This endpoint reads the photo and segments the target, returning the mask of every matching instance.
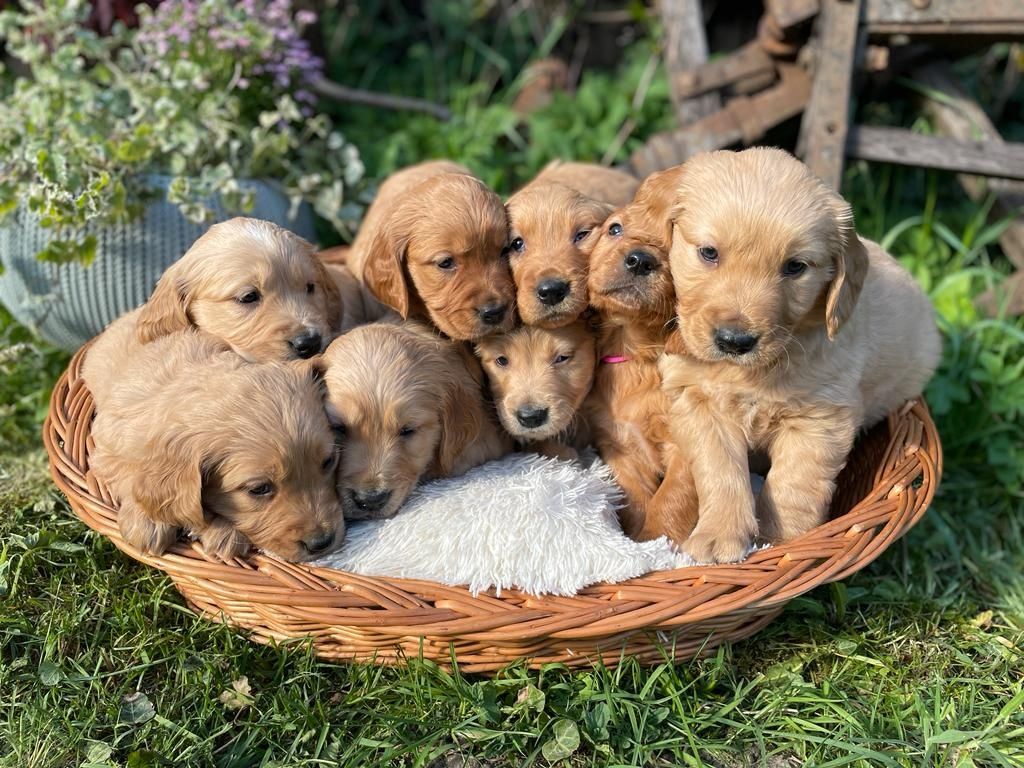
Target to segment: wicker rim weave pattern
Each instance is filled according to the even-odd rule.
[[[117,509],[107,490],[89,471],[93,401],[79,374],[86,346],[76,354],[54,391],[43,435],[54,480],[67,497],[76,515],[132,558],[165,571],[195,611],[248,630],[253,640],[267,642],[309,637],[321,658],[395,664],[420,655],[448,667],[455,658],[464,672],[493,671],[524,657],[533,668],[553,661],[576,667],[599,661],[612,665],[628,654],[648,663],[689,658],[753,634],[777,616],[787,601],[822,584],[842,579],[870,563],[919,520],[932,500],[941,476],[942,456],[938,433],[923,400],[911,401],[859,440],[839,480],[831,521],[786,544],[756,552],[742,564],[686,568],[657,572],[621,583],[593,585],[573,597],[535,597],[511,590],[472,596],[466,588],[415,580],[366,577],[336,570],[289,564],[260,554],[228,563],[208,558],[198,546],[183,541],[161,556],[147,556],[122,541],[116,522]]]

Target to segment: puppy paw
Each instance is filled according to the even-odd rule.
[[[212,523],[195,533],[204,551],[208,554],[226,561],[246,555],[252,548],[251,542],[228,523],[217,517]]]
[[[730,563],[740,562],[745,557],[751,546],[753,539],[753,535],[738,534],[731,534],[719,531],[702,531],[698,529],[693,532],[682,545],[682,549],[686,552],[696,561],[703,564]]]
[[[577,461],[579,458],[579,453],[572,447],[560,442],[553,440],[547,440],[540,443],[537,447],[537,452],[541,455],[551,458],[561,459],[568,461]]]
[[[179,531],[178,527],[155,521],[138,512],[123,508],[119,514],[118,523],[120,531],[126,542],[144,553],[154,555],[161,555],[177,541]]]

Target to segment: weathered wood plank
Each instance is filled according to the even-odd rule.
[[[924,95],[922,103],[923,112],[930,117],[941,134],[964,140],[986,139],[991,144],[1003,143],[1003,139],[981,106],[971,99],[947,65],[937,62],[916,69],[912,75],[915,81],[940,93],[935,97]],[[997,195],[992,210],[992,218],[999,219],[1012,215],[1016,217],[999,239],[1006,256],[1020,269],[1024,269],[1024,201],[1024,183],[1005,179],[986,179],[968,175],[959,175],[958,180],[971,200],[982,201],[990,191]]]
[[[1024,144],[1012,143],[997,143],[985,140],[969,141],[918,134],[906,129],[869,126],[855,126],[850,128],[846,143],[846,152],[849,156],[865,160],[987,176],[1024,180]]]
[[[689,99],[724,87],[755,76],[768,75],[774,76],[775,63],[772,59],[757,42],[751,42],[730,54],[692,69],[677,73],[672,77],[675,92],[678,98]]]
[[[689,124],[714,112],[720,107],[721,101],[717,93],[708,93],[697,98],[689,98],[676,91],[675,84],[678,77],[706,63],[708,58],[708,48],[700,0],[660,0],[659,11],[662,18],[665,32],[665,45],[664,54],[666,68],[669,74],[670,88],[678,119],[681,125]]]
[[[817,20],[817,42],[813,84],[809,104],[804,113],[798,144],[798,152],[813,171],[832,188],[838,190],[841,183],[845,144],[848,127],[852,74],[856,61],[859,17],[861,10],[861,0],[822,0],[821,13]]]
[[[808,21],[818,14],[820,10],[820,0],[765,0],[765,10],[773,19],[778,28],[785,30],[797,26]]]

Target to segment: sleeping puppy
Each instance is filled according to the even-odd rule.
[[[614,207],[631,201],[638,182],[628,174],[600,166],[556,161],[548,166],[532,181],[512,196],[507,203],[510,228],[508,254],[517,293],[518,311],[524,323],[547,328],[555,328],[574,322],[587,307],[587,270],[589,255],[597,238],[596,232]]]
[[[147,303],[113,322],[94,342],[85,359],[82,372],[98,406],[102,408],[118,372],[131,366],[143,345],[186,328],[197,328],[224,342],[245,359],[254,362],[281,361],[318,355],[339,330],[342,313],[341,299],[334,281],[316,257],[313,246],[298,236],[268,221],[239,217],[211,226],[179,260],[166,269]]]
[[[499,418],[506,430],[517,442],[531,446],[545,455],[563,458],[577,458],[576,449],[589,443],[577,418],[580,407],[591,387],[595,365],[595,339],[585,321],[581,320],[555,330],[524,326],[503,335],[489,337],[476,344],[477,355],[481,358]]]
[[[194,535],[209,554],[228,559],[245,554],[252,545],[296,562],[318,558],[342,544],[345,528],[334,485],[337,452],[324,404],[320,372],[308,362],[249,364],[209,334],[188,330],[140,346],[131,367],[120,370],[105,407],[98,411],[91,431],[95,444],[89,468],[104,482],[119,506],[118,524],[125,541],[144,553],[159,555],[173,545],[182,529]]]
[[[347,259],[350,270],[382,302],[406,318],[426,319],[453,340],[473,340],[510,329],[514,320],[514,288],[507,263],[502,254],[508,237],[507,218],[499,197],[464,167],[445,161],[431,161],[402,170],[385,180],[365,217]]]
[[[683,546],[697,561],[726,562],[740,559],[755,537],[783,543],[825,521],[836,480],[858,433],[921,392],[937,365],[941,346],[930,302],[906,271],[876,244],[856,236],[850,206],[809,172],[807,167],[782,150],[759,148],[736,153],[724,151],[699,155],[686,163],[672,213],[673,233],[670,261],[677,299],[678,336],[661,363],[664,386],[672,399],[671,426],[675,439],[690,462],[700,503],[699,522]],[[766,451],[772,464],[756,504],[749,483],[747,450]]]
[[[596,310],[599,330],[597,353],[599,362],[594,385],[583,407],[599,455],[609,465],[625,494],[626,504],[618,511],[625,534],[643,540],[667,533],[678,542],[685,539],[696,522],[697,500],[690,475],[668,432],[669,398],[663,391],[657,364],[673,324],[675,297],[668,261],[671,238],[670,212],[683,166],[653,174],[644,180],[631,203],[613,212],[602,227],[590,258],[588,285],[591,306]]]
[[[336,479],[345,517],[352,520],[388,518],[397,512],[415,486],[423,479],[456,476],[479,464],[506,455],[512,444],[484,409],[482,375],[477,362],[463,345],[440,337],[434,330],[422,324],[382,322],[358,327],[334,341],[325,354],[328,409],[343,449]]]

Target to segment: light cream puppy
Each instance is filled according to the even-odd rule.
[[[699,499],[699,521],[683,547],[700,562],[738,561],[757,536],[779,544],[824,522],[838,475],[859,432],[922,391],[937,364],[942,349],[930,303],[909,274],[876,244],[856,236],[850,207],[797,160],[781,150],[759,148],[738,152],[715,152],[697,156],[686,163],[672,213],[673,235],[669,261],[677,298],[678,330],[661,362],[663,385],[673,399],[669,427],[691,467]],[[756,505],[748,475],[749,450],[766,452],[772,464]]]
[[[187,328],[197,328],[228,344],[239,355],[252,362],[284,361],[319,354],[339,331],[343,311],[337,286],[307,241],[268,221],[239,217],[211,226],[182,257],[164,272],[149,300],[142,307],[117,319],[94,341],[84,361],[83,374],[98,406],[102,408],[119,372],[133,365],[142,345]]]
[[[360,326],[335,340],[324,354],[329,411],[343,450],[337,475],[338,491],[347,519],[382,519],[395,515],[414,487],[423,479],[456,476],[481,463],[502,456],[510,450],[511,442],[483,406],[483,375],[475,358],[462,344],[443,338],[433,329],[421,324],[383,322]]]
[[[197,537],[207,553],[227,559],[244,554],[254,545],[290,560],[303,561],[321,556],[340,545],[346,532],[334,485],[337,451],[323,401],[323,387],[314,362],[250,364],[208,334],[186,330],[140,346],[130,366],[120,370],[105,407],[98,411],[91,433],[96,445],[90,459],[90,470],[107,485],[119,506],[118,525],[126,541],[144,553],[159,555],[171,546],[183,529]]]

